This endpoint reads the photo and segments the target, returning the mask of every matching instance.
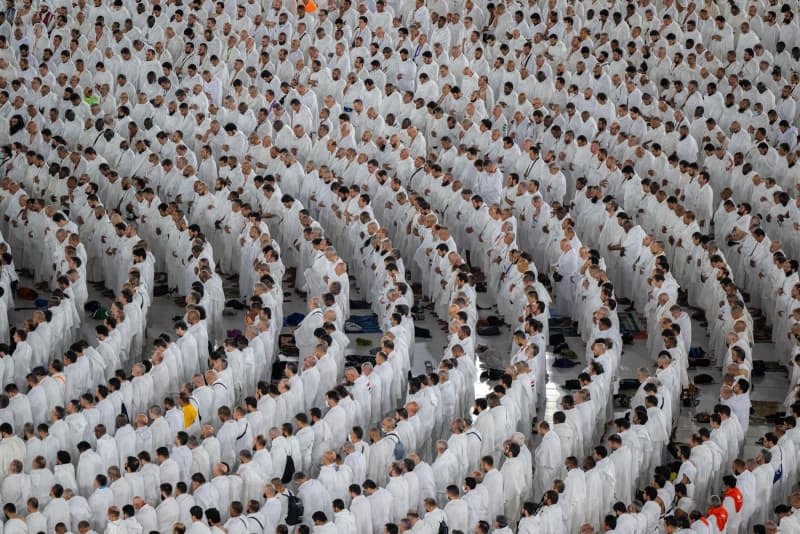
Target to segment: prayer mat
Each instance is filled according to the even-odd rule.
[[[558,334],[564,337],[580,337],[576,327],[569,325],[566,326],[559,324],[557,319],[554,325],[551,318],[549,329],[551,335]]]
[[[771,329],[766,329],[760,330],[756,329],[754,332],[754,343],[772,343],[772,334]]]
[[[621,332],[629,331],[632,335],[644,330],[635,312],[622,311],[618,311],[619,323]]]
[[[765,401],[751,400],[751,413],[757,416],[764,418],[771,416],[782,410],[782,403],[778,401]]]
[[[552,365],[556,368],[571,368],[579,364],[577,361],[569,358],[555,358]]]
[[[780,373],[788,377],[789,371],[785,365],[780,362],[760,360],[753,360],[753,376],[763,376],[767,372],[773,372]]]
[[[788,374],[788,370],[785,365],[781,362],[773,361],[765,361],[764,363],[766,372],[777,372],[781,373]]]
[[[372,314],[368,315],[351,315],[345,325],[345,333],[351,333],[367,334],[374,333],[380,333],[381,331],[377,315]]]

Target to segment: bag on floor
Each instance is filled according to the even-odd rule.
[[[699,391],[696,385],[690,383],[687,388],[682,390],[681,397],[681,402],[682,406],[687,407],[695,407],[699,405]]]
[[[638,390],[640,383],[638,379],[634,378],[622,378],[619,383],[619,390]]]
[[[33,301],[38,298],[38,293],[34,289],[26,287],[20,287],[17,292],[17,296],[19,299]]]
[[[707,424],[710,422],[711,416],[709,413],[705,412],[701,412],[701,413],[696,414],[695,419],[696,422],[700,424]]]
[[[500,330],[497,326],[493,325],[482,327],[477,327],[477,334],[481,336],[500,336]]]
[[[580,390],[581,386],[580,382],[576,379],[570,379],[566,381],[564,385],[564,389],[571,390]]]
[[[415,338],[428,339],[432,337],[429,329],[417,326],[415,326]]]
[[[704,357],[705,355],[705,351],[700,347],[694,347],[689,350],[688,357],[691,360]]]
[[[577,361],[578,360],[578,356],[576,352],[568,348],[561,351],[560,355],[563,357],[568,359]]]
[[[290,345],[279,346],[279,350],[284,356],[292,358],[293,357],[299,357],[299,350],[297,346]]]
[[[571,368],[579,364],[577,361],[567,358],[555,358],[552,365],[556,368]]]
[[[553,346],[553,348],[552,352],[558,354],[563,354],[568,351],[570,350],[568,344],[564,342],[555,345],[551,343],[551,346]]]
[[[297,312],[290,314],[284,318],[284,326],[293,327],[298,326],[302,321],[305,317],[305,315],[301,313]]]
[[[153,291],[153,295],[156,297],[164,296],[168,294],[169,294],[169,287],[165,284],[163,285],[158,285],[154,287]]]
[[[694,377],[694,384],[698,385],[702,385],[713,384],[714,380],[712,376],[707,374],[699,374]]]
[[[480,377],[481,381],[496,381],[500,379],[504,374],[504,370],[498,369],[487,369],[481,373]]]
[[[488,316],[486,320],[487,320],[488,324],[492,326],[501,326],[505,323],[504,322],[501,318],[491,315],[493,316]]]
[[[231,299],[226,302],[225,305],[226,308],[232,308],[236,310],[243,310],[247,307],[242,302],[236,299]]]

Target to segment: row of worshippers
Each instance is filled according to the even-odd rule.
[[[800,289],[798,285],[797,262],[790,247],[791,239],[784,240],[784,235],[772,223],[777,215],[774,211],[766,212],[755,203],[744,201],[737,204],[730,190],[723,190],[723,202],[715,215],[715,221],[718,225],[718,237],[721,249],[730,260],[730,270],[740,285],[740,291],[747,293],[754,308],[758,309],[758,318],[773,329],[773,339],[778,350],[785,354],[795,346],[796,327],[800,321]]]

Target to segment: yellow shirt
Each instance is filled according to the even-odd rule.
[[[194,424],[198,417],[198,411],[196,407],[190,402],[182,407],[183,418],[184,428],[189,428]]]

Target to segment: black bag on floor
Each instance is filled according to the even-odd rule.
[[[370,355],[350,354],[345,357],[346,364],[350,366],[358,367],[362,364],[366,362],[371,362],[374,366],[375,360],[374,355]]]
[[[483,336],[500,336],[500,329],[494,325],[489,325],[491,326],[478,327],[477,330],[478,335]]]
[[[688,388],[682,390],[681,397],[681,402],[682,406],[692,408],[698,406],[700,402],[699,397],[699,392],[695,384],[689,384]]]
[[[236,299],[231,299],[227,301],[226,300],[225,307],[232,308],[238,310],[244,310],[246,306],[240,301]]]
[[[416,326],[415,327],[415,338],[429,339],[431,338],[431,334],[429,329],[424,328]]]
[[[553,352],[557,354],[564,354],[571,350],[570,349],[568,345],[564,342],[561,343],[557,345],[553,345]]]
[[[164,296],[168,294],[169,294],[169,287],[165,284],[163,285],[158,285],[154,287],[153,291],[153,295],[158,297],[160,296]]]
[[[694,377],[694,383],[698,385],[702,385],[713,384],[714,380],[712,376],[707,374],[699,374]]]
[[[640,383],[638,379],[634,378],[622,378],[619,383],[619,390],[638,390]]]
[[[580,390],[581,386],[580,382],[576,379],[570,379],[566,381],[564,385],[564,389],[571,390]]]
[[[495,381],[500,379],[504,374],[504,370],[498,369],[487,369],[481,373],[480,378],[483,381]]]
[[[567,358],[560,357],[554,359],[552,364],[554,368],[571,368],[579,364],[576,360],[574,360]]]
[[[556,347],[565,343],[565,338],[562,334],[558,333],[554,333],[550,335],[549,341],[549,345]]]

